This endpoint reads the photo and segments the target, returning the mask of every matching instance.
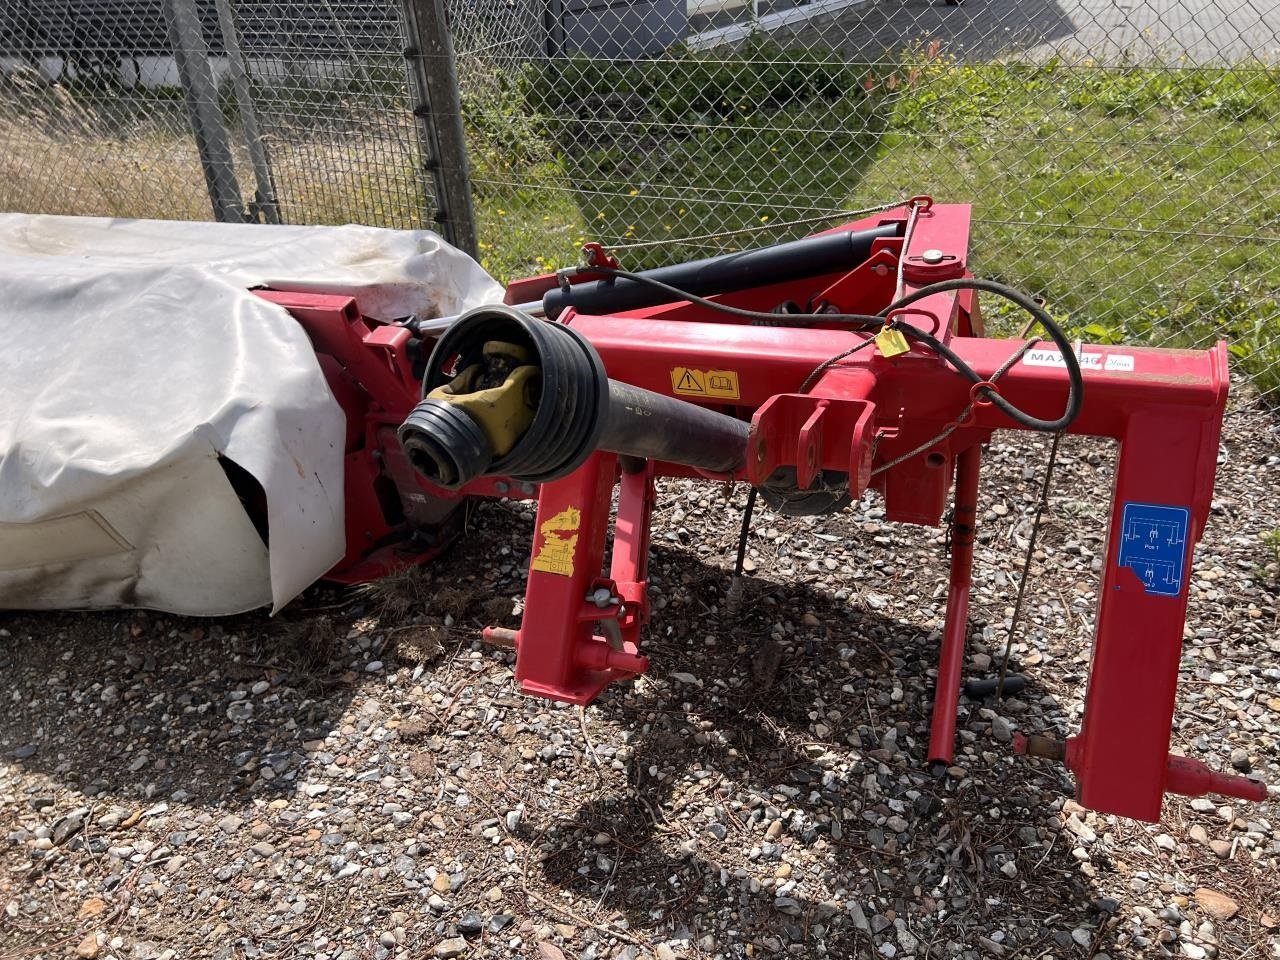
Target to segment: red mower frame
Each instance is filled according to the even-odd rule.
[[[487,640],[515,646],[519,687],[530,695],[588,704],[607,686],[647,671],[641,636],[648,619],[647,560],[656,479],[667,475],[761,484],[780,468],[794,468],[801,490],[824,470],[847,476],[850,495],[877,490],[891,521],[939,525],[952,495],[950,582],[927,759],[944,765],[952,762],[966,637],[982,447],[997,429],[1024,429],[940,357],[917,344],[865,343],[873,334],[831,326],[756,325],[687,301],[593,317],[568,308],[556,318],[590,341],[612,379],[706,406],[751,422],[746,464],[729,476],[598,452],[568,477],[535,486],[490,477],[447,492],[416,475],[396,443],[395,429],[422,395],[412,371],[409,329],[366,321],[350,298],[264,291],[261,295],[289,309],[309,331],[330,385],[348,415],[347,456],[348,554],[331,576],[343,582],[369,578],[400,564],[428,559],[448,541],[457,504],[471,495],[539,498],[522,628],[485,630]],[[1164,792],[1217,793],[1260,801],[1266,786],[1168,753],[1194,549],[1208,518],[1228,383],[1226,347],[1204,351],[1082,345],[1074,351],[1083,373],[1084,404],[1067,432],[1117,440],[1118,450],[1085,711],[1079,733],[1062,744],[1043,737],[1015,737],[1016,750],[1063,759],[1076,775],[1079,802],[1098,811],[1158,821]],[[905,293],[968,273],[969,207],[918,201],[838,228],[846,231],[900,222],[900,236],[876,239],[868,260],[845,272],[754,287],[712,298],[727,305],[766,311],[785,301],[873,314]],[[943,341],[1010,404],[1041,417],[1062,409],[1067,387],[1066,363],[1053,344],[986,337],[974,293],[954,290],[924,298],[905,310],[911,323]],[[537,297],[560,282],[554,274],[514,284],[508,299]],[[612,532],[612,559],[607,573],[602,562]],[[609,527],[615,485],[617,518]]]

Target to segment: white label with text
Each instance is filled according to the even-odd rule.
[[[1080,367],[1085,370],[1116,372],[1132,372],[1135,368],[1135,359],[1132,355],[1093,353],[1083,352],[1077,355]],[[1065,367],[1066,363],[1061,352],[1051,349],[1032,349],[1023,356],[1022,363],[1031,366]]]

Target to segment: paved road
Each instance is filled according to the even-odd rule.
[[[957,8],[932,0],[872,0],[864,5],[807,25],[798,39],[839,46],[869,60],[912,42],[939,39],[950,54],[974,61],[1012,53],[1039,59],[1055,54],[1111,61],[1127,56],[1139,61],[1174,61],[1183,56],[1191,63],[1258,61],[1280,65],[1280,0],[967,0]]]

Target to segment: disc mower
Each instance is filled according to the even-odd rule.
[[[1115,439],[1118,448],[1085,709],[1078,733],[1064,741],[1016,736],[1015,750],[1063,760],[1076,776],[1079,803],[1099,811],[1156,821],[1166,792],[1264,799],[1265,785],[1168,752],[1194,548],[1208,519],[1228,382],[1226,345],[1202,351],[1072,343],[1038,301],[998,283],[976,279],[969,269],[970,208],[919,198],[799,240],[638,272],[625,271],[602,247],[590,245],[585,266],[511,283],[504,302],[456,317],[382,325],[365,320],[351,297],[262,291],[261,295],[288,308],[310,334],[331,387],[347,413],[347,555],[331,576],[361,581],[440,552],[457,530],[461,505],[469,496],[538,499],[521,628],[485,630],[486,640],[515,648],[517,682],[524,693],[581,705],[649,669],[642,637],[650,612],[646,586],[651,519],[659,477],[745,483],[776,512],[793,515],[833,513],[873,490],[893,522],[950,526],[950,582],[926,761],[943,766],[952,761],[964,658],[983,445],[1002,429]],[[984,332],[980,293],[1026,315],[1033,339],[990,338]]]

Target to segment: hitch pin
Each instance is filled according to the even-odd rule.
[[[587,596],[587,601],[600,609],[604,609],[610,606],[619,605],[621,602],[620,598],[615,595],[607,587],[598,587]]]
[[[1164,792],[1194,797],[1211,794],[1257,802],[1266,800],[1269,792],[1265,783],[1238,776],[1218,773],[1200,761],[1170,753],[1166,760]],[[1074,737],[1061,741],[1042,735],[1027,735],[1019,732],[1014,734],[1013,749],[1015,754],[1043,757],[1063,762],[1078,775],[1083,758],[1079,754],[1079,740]]]

